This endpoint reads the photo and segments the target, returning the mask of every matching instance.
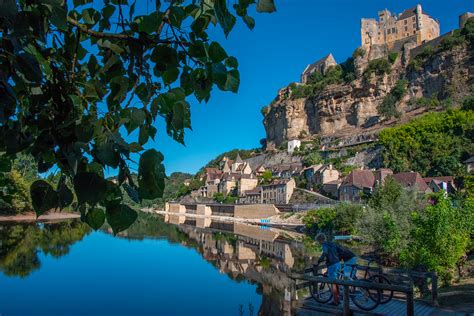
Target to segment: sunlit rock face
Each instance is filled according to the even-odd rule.
[[[405,78],[408,82],[407,93],[397,104],[397,110],[402,113],[401,120],[413,117],[431,109],[415,109],[409,104],[410,99],[425,97],[427,98],[436,97],[441,100],[457,101],[469,93],[470,85],[474,72],[474,64],[472,56],[472,51],[467,44],[457,46],[447,51],[434,53],[422,66],[416,69],[409,63],[416,55],[420,54],[427,45],[414,48],[409,42],[399,53],[396,60],[391,66],[390,74],[364,76],[364,72],[373,58],[388,58],[380,51],[367,53],[365,57],[359,57],[355,59],[355,79],[349,83],[333,84],[329,85],[311,97],[299,98],[291,97],[291,88],[289,87],[280,90],[279,94],[265,110],[263,122],[266,130],[267,148],[271,150],[281,145],[286,141],[313,135],[318,135],[322,137],[343,137],[377,130],[386,125],[381,120],[377,109],[387,95],[391,93],[398,80]]]

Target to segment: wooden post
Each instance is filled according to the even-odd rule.
[[[406,303],[407,304],[406,309],[406,315],[409,316],[414,316],[414,296],[413,291],[408,291],[406,294],[407,298]]]
[[[351,315],[350,308],[350,304],[349,299],[350,301],[349,294],[349,287],[348,285],[344,285],[343,288],[343,315],[345,316],[349,316]]]
[[[438,299],[438,279],[437,274],[436,272],[432,272],[432,304],[435,306],[439,306]]]

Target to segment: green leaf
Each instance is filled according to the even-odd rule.
[[[159,12],[155,11],[149,15],[146,15],[142,17],[138,24],[138,28],[139,32],[144,32],[148,34],[152,34],[152,33],[156,32],[161,23],[162,19],[162,14]]]
[[[58,197],[59,207],[62,208],[69,206],[73,201],[74,196],[73,195],[72,191],[67,187],[65,183],[62,183],[59,188],[58,192],[57,193]]]
[[[119,164],[120,160],[120,156],[119,152],[115,149],[114,145],[111,141],[106,143],[100,144],[96,144],[96,147],[94,153],[95,153],[95,157],[103,164],[107,165],[113,168],[117,168]]]
[[[138,177],[139,191],[140,197],[144,199],[153,199],[157,198],[162,197],[165,184],[164,185],[165,175],[165,169],[162,163],[164,158],[162,154],[154,149],[150,149],[143,153],[141,157],[140,156]]]
[[[251,17],[247,15],[243,17],[243,21],[244,21],[248,28],[252,30],[255,26],[255,22],[254,18]]]
[[[111,50],[117,54],[120,54],[124,52],[124,49],[119,46],[120,45],[115,44],[108,40],[100,39],[97,41],[97,45],[101,47],[110,49]]]
[[[231,14],[227,8],[226,0],[214,0],[214,7],[215,15],[219,23],[223,29],[226,38],[234,26],[236,22],[236,17]]]
[[[93,2],[93,0],[73,0],[73,3],[75,7],[76,7],[89,3]]]
[[[156,63],[156,68],[160,71],[165,71],[166,69],[179,66],[178,56],[176,50],[168,46],[162,45],[158,45],[153,51],[151,56],[151,60]]]
[[[146,118],[146,114],[145,114],[144,110],[136,108],[130,108],[123,111],[122,112],[122,117],[126,118],[127,119],[128,117],[128,122],[125,123],[125,126],[129,134],[131,133],[137,128],[143,124]]]
[[[139,144],[142,145],[146,144],[146,143],[148,140],[149,135],[148,131],[148,127],[147,125],[143,125],[140,127],[139,134]]]
[[[82,16],[84,23],[92,26],[96,24],[100,19],[100,13],[92,8],[87,8],[89,9],[84,9],[82,12]]]
[[[234,68],[238,68],[238,62],[236,58],[231,56],[229,57],[225,60],[225,65],[228,67]]]
[[[57,5],[52,8],[51,23],[56,26],[59,30],[66,31],[67,31],[68,27],[67,26],[67,11],[65,5]]]
[[[97,230],[102,227],[105,221],[106,217],[104,212],[101,208],[95,207],[89,209],[85,217],[85,221],[92,229]]]
[[[227,91],[231,91],[237,94],[240,83],[240,75],[238,71],[234,69],[235,70],[230,70],[227,74],[227,80],[225,86],[225,90]]]
[[[58,196],[56,192],[50,184],[43,180],[37,180],[31,185],[30,190],[30,195],[32,200],[32,204],[34,209],[37,216],[38,217],[51,209],[55,209],[58,205]]]
[[[177,68],[170,68],[164,72],[162,77],[163,79],[164,84],[168,85],[174,82],[178,79],[179,73],[179,69]]]
[[[227,68],[221,63],[213,63],[212,66],[212,74],[213,82],[216,83],[219,88],[219,89],[224,90],[226,89],[227,75]]]
[[[108,222],[112,229],[114,234],[116,234],[130,227],[134,223],[138,216],[137,212],[132,209],[126,205],[121,204],[112,206],[106,208],[106,217]]]
[[[12,164],[11,159],[4,155],[0,156],[0,172],[10,172],[11,170]]]
[[[258,0],[257,5],[257,12],[262,13],[271,13],[276,11],[276,7],[274,3],[274,0]]]
[[[227,56],[227,54],[220,44],[216,42],[212,42],[210,45],[209,50],[209,55],[211,59],[214,63],[218,63],[224,60]]]
[[[107,182],[95,172],[82,172],[77,174],[74,178],[74,187],[77,197],[79,206],[86,203],[93,205],[103,201],[105,199],[107,192]]]
[[[21,53],[16,56],[16,63],[18,71],[24,75],[27,80],[34,82],[41,82],[43,75],[41,69],[38,62],[34,56],[28,53]]]

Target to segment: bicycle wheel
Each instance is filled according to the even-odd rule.
[[[332,297],[331,287],[330,284],[321,282],[310,282],[309,286],[311,295],[317,302],[324,304],[330,301]],[[326,277],[322,274],[317,274],[313,276],[316,277]]]
[[[379,290],[356,286],[352,290],[350,294],[351,299],[356,306],[365,311],[369,311],[374,309],[380,304],[381,296],[381,291]],[[369,280],[358,280],[360,281],[369,283]]]
[[[393,298],[394,292],[390,290],[380,290],[381,294],[381,297],[380,304],[385,304],[387,303]],[[375,274],[370,277],[370,280],[375,283],[386,284],[391,284],[387,277],[384,276],[379,274]]]

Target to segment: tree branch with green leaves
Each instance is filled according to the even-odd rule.
[[[34,181],[30,189],[33,207],[38,216],[52,209],[60,209],[73,204],[82,213],[82,219],[96,230],[107,220],[116,233],[129,227],[137,217],[136,212],[123,203],[121,186],[133,200],[154,199],[163,195],[165,172],[162,154],[153,149],[145,151],[143,146],[156,136],[155,121],[160,118],[165,120],[167,134],[178,142],[184,144],[185,131],[191,127],[189,98],[209,102],[213,88],[237,93],[240,82],[237,59],[229,55],[219,43],[211,40],[208,31],[211,26],[220,26],[227,37],[235,25],[238,16],[251,30],[256,22],[247,13],[253,5],[257,12],[275,12],[273,0],[237,0],[231,9],[225,0],[168,1],[166,7],[158,0],[151,12],[137,14],[137,1],[125,0],[74,0],[71,8],[65,0],[28,1],[24,0],[5,0],[0,5],[0,147],[1,177],[8,173],[11,162],[19,153],[33,156],[40,173],[60,172],[60,180],[55,187],[43,180]],[[128,162],[132,160],[132,154],[139,154],[138,177],[134,182]],[[115,181],[106,178],[104,171],[108,167],[119,171]],[[122,134],[137,131],[136,141],[126,141]]]

